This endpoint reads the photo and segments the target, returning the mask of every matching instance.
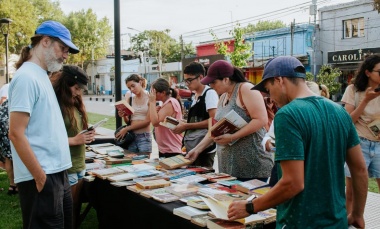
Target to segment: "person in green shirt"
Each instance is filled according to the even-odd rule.
[[[82,91],[87,89],[87,75],[82,69],[77,66],[71,65],[64,65],[62,70],[53,74],[50,79],[52,83],[62,114],[68,136],[72,163],[72,167],[68,171],[68,175],[73,201],[73,225],[76,229],[77,221],[77,217],[80,211],[79,196],[83,183],[83,178],[85,174],[85,144],[91,143],[94,139],[95,131],[91,130],[80,134],[80,131],[88,129],[88,119],[84,104],[82,100]]]
[[[276,147],[275,160],[279,163],[278,172],[279,181],[269,192],[251,201],[236,201],[229,206],[228,217],[232,220],[244,217],[277,206],[277,228],[346,228],[349,224],[363,229],[365,225],[363,216],[367,193],[368,182],[365,162],[361,152],[358,136],[350,116],[340,105],[320,96],[316,96],[307,86],[305,81],[306,73],[305,69],[301,62],[294,57],[284,56],[271,59],[266,65],[263,74],[263,80],[252,89],[269,92],[270,96],[281,109],[277,113],[274,121],[275,125]],[[345,199],[344,166],[345,161],[349,167],[352,177],[354,206],[351,213],[347,215]]]

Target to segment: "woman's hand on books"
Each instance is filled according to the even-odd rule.
[[[213,137],[214,142],[218,144],[219,145],[227,145],[229,143],[234,142],[232,141],[236,139],[233,139],[231,134],[224,134],[216,137]]]
[[[186,154],[185,158],[191,160],[192,162],[196,160],[201,152],[202,151],[198,151],[196,147],[195,147]]]
[[[227,212],[229,220],[234,220],[244,218],[248,216],[249,216],[249,214],[246,210],[246,206],[247,200],[242,200],[240,201],[234,201],[230,204]]]
[[[95,130],[91,130],[80,134],[78,134],[74,137],[74,141],[77,143],[75,145],[89,144],[95,140]]]
[[[115,135],[116,139],[120,140],[120,139],[124,138],[124,137],[127,133],[129,131],[129,127],[128,129],[129,126],[125,126],[127,127],[122,128],[122,130],[121,130]]]

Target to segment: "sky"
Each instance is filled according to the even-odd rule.
[[[246,26],[249,23],[254,24],[261,20],[280,20],[289,25],[294,19],[296,23],[304,23],[315,20],[309,14],[309,6],[312,0],[294,0],[290,1],[282,0],[269,0],[265,1],[251,0],[192,0],[188,1],[182,0],[120,0],[120,21],[121,41],[123,48],[128,47],[130,37],[140,33],[137,31],[152,30],[162,30],[169,29],[171,37],[178,39],[181,34],[185,42],[196,44],[212,40],[209,30],[211,29],[217,34],[218,38],[228,37],[228,33],[234,25],[238,23],[242,26]],[[60,0],[61,9],[67,14],[73,11],[86,10],[90,8],[95,12],[99,19],[105,17],[109,18],[112,28],[114,24],[114,0]],[[318,8],[325,6],[348,2],[353,0],[318,0],[317,3]]]

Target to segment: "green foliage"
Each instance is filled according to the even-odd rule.
[[[229,42],[221,41],[217,38],[216,34],[211,30],[210,32],[213,37],[215,41],[215,46],[217,50],[218,53],[226,56],[230,58],[233,65],[237,67],[243,67],[247,66],[247,61],[250,56],[252,56],[252,44],[248,42],[244,42],[244,36],[245,32],[244,28],[240,28],[240,24],[237,24],[234,28],[234,30],[230,32],[234,40],[234,50],[232,51],[228,50],[228,46]]]
[[[105,18],[98,20],[97,16],[92,10],[91,8],[86,11],[82,10],[77,12],[71,12],[66,19],[64,24],[70,31],[72,35],[72,39],[74,44],[80,49],[80,53],[74,55],[70,55],[68,61],[69,63],[81,65],[82,69],[85,61],[92,59],[92,51],[94,54],[94,59],[98,58],[105,55],[107,50],[106,49],[112,36],[112,29],[107,18]]]
[[[141,51],[148,51],[150,57],[151,56],[156,57],[157,60],[161,60],[163,62],[161,63],[177,62],[181,61],[181,54],[182,50],[181,48],[181,44],[169,35],[170,30],[159,31],[155,30],[146,30],[136,35],[131,38],[132,48],[134,52]],[[184,55],[195,54],[195,50],[191,43],[184,45],[183,52],[184,50]]]
[[[249,24],[244,28],[245,32],[246,33],[250,33],[262,31],[272,30],[286,27],[286,24],[280,20],[272,21],[266,20],[264,21],[260,21],[255,24]]]
[[[314,81],[314,75],[310,72],[306,72],[306,80],[309,81]]]
[[[64,15],[59,6],[59,2],[55,1],[45,0],[0,0],[0,18],[8,18],[14,21],[9,25],[9,34],[8,38],[9,42],[9,54],[14,53],[20,53],[22,48],[30,43],[30,37],[34,35],[34,31],[41,22],[47,20],[53,20],[62,21],[63,15]],[[0,35],[0,44],[5,44],[4,43],[4,36]],[[4,46],[0,45],[0,53],[4,53]]]
[[[373,2],[374,6],[374,9],[378,11],[379,14],[380,12],[380,0],[374,0],[374,4]]]
[[[317,79],[317,83],[320,84],[324,84],[328,88],[331,95],[333,95],[340,91],[341,85],[337,78],[341,75],[341,71],[337,68],[334,68],[329,65],[323,65],[320,70],[316,77]]]

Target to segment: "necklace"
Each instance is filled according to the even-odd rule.
[[[224,106],[228,105],[234,91],[237,83],[235,83],[233,88],[231,92],[231,93],[230,95],[227,91],[227,96],[226,100],[224,104]]]
[[[145,101],[144,96],[141,96],[141,98],[138,98],[137,94],[134,98],[134,103],[138,109],[142,107],[143,106]]]

